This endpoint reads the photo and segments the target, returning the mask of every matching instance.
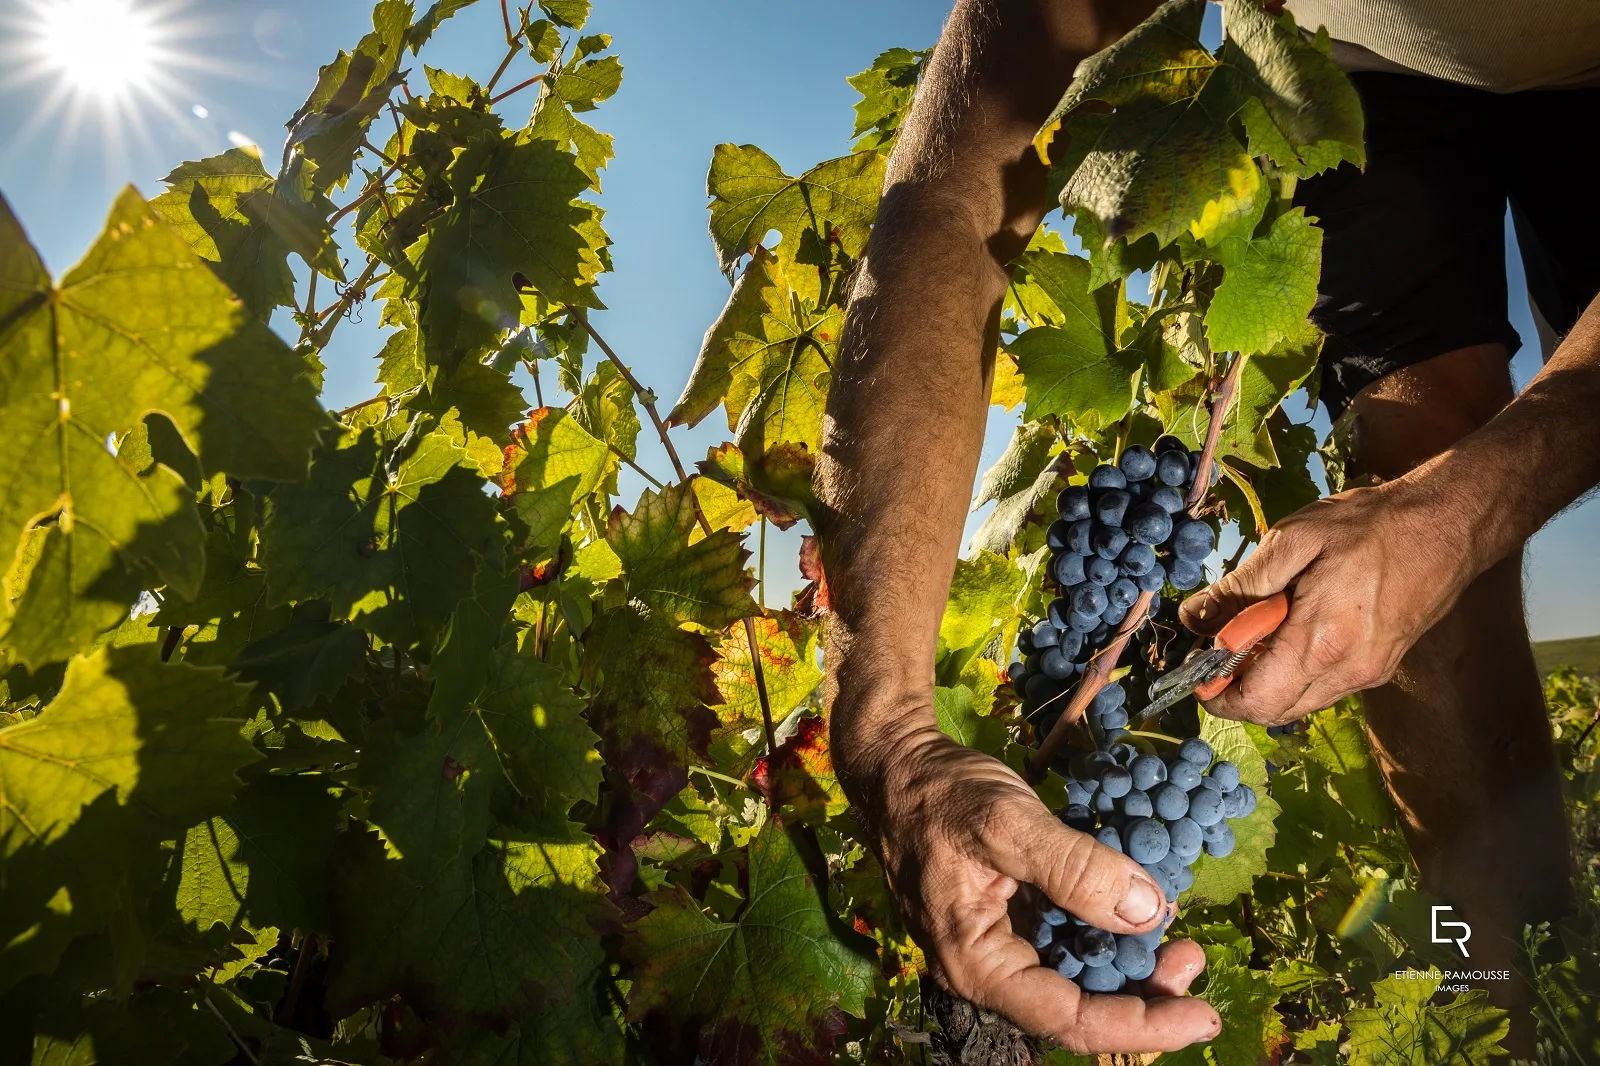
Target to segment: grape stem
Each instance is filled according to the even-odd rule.
[[[680,483],[688,485],[689,477],[682,463],[665,424],[659,415],[652,393],[645,389],[612,348],[591,324],[582,308],[572,307],[571,314],[629,384],[652,422]],[[762,715],[764,732],[769,754],[776,754],[775,730],[753,617],[746,617],[743,622],[751,657],[752,669]],[[713,530],[702,509],[691,485],[689,491],[697,521],[706,536],[712,536]]]
[[[1110,643],[1094,655],[1065,709],[1027,763],[1028,778],[1034,782],[1044,779],[1054,755],[1067,740],[1069,731],[1083,716],[1088,705],[1108,682],[1133,634],[1146,620],[1152,603],[1158,594],[1142,591]],[[1189,492],[1184,501],[1186,513],[1193,518],[1206,495],[1223,424],[1247,359],[1244,355],[1236,355],[1212,400],[1207,435]]]

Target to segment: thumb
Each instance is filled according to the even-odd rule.
[[[1279,527],[1266,534],[1255,552],[1238,567],[1205,589],[1184,601],[1180,609],[1180,619],[1191,631],[1203,635],[1213,635],[1245,607],[1285,589],[1318,555],[1319,547],[1311,537],[1295,534],[1292,527]]]
[[[1094,925],[1120,934],[1152,928],[1167,910],[1166,901],[1155,881],[1138,863],[1087,835],[1068,828],[1041,805],[1019,830],[1006,854],[994,857],[1001,873],[1034,884],[1057,905]]]

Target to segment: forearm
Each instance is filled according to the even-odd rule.
[[[1023,250],[1045,211],[1046,172],[1031,150],[1031,139],[1080,60],[1128,28],[1100,24],[1089,5],[1035,0],[963,0],[952,15],[891,161],[882,205],[852,296],[828,404],[819,478],[826,565],[834,617],[829,634],[830,693],[837,760],[848,790],[917,731],[933,729],[932,680],[938,631],[982,444],[999,313],[1011,259]],[[1134,5],[1122,5],[1128,25],[1142,14]]]
[[[1483,427],[1408,476],[1440,496],[1462,538],[1463,582],[1470,580],[1510,554],[1555,515],[1600,483],[1600,298],[1596,299],[1527,388]]]

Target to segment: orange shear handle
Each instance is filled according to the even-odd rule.
[[[1234,653],[1243,653],[1252,658],[1262,641],[1275,632],[1286,618],[1289,608],[1289,600],[1285,593],[1279,592],[1245,608],[1225,625],[1215,638],[1216,646]],[[1195,687],[1194,695],[1202,701],[1212,699],[1226,688],[1235,678],[1243,667],[1243,662],[1233,671]]]

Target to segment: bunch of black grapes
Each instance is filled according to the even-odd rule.
[[[1229,820],[1245,817],[1254,810],[1258,799],[1233,762],[1213,760],[1212,746],[1200,738],[1188,738],[1168,757],[1142,753],[1126,742],[1073,756],[1068,779],[1068,805],[1060,814],[1066,824],[1129,856],[1147,871],[1170,903],[1193,883],[1192,865],[1203,851],[1219,859],[1231,853],[1236,843]],[[1155,969],[1155,953],[1171,920],[1144,934],[1118,935],[1091,925],[1046,902],[1031,933],[1041,961],[1089,992],[1110,993],[1121,991],[1128,982],[1147,979]]]
[[[1209,523],[1185,515],[1184,500],[1193,483],[1199,457],[1175,437],[1162,436],[1151,449],[1136,444],[1125,449],[1116,464],[1101,464],[1090,475],[1087,486],[1068,486],[1057,497],[1058,518],[1046,532],[1050,549],[1049,578],[1059,592],[1044,617],[1018,637],[1023,659],[1010,668],[1010,679],[1039,735],[1049,732],[1066,703],[1065,696],[1096,652],[1106,646],[1143,591],[1159,593],[1168,585],[1183,592],[1203,582],[1202,562],[1215,548],[1215,533]],[[1096,700],[1089,720],[1097,738],[1127,723],[1121,686],[1108,686]],[[1151,604],[1151,617],[1176,622],[1176,603],[1159,597]],[[1165,658],[1187,650],[1187,641],[1172,624],[1164,630],[1186,644],[1181,648],[1162,648]]]

